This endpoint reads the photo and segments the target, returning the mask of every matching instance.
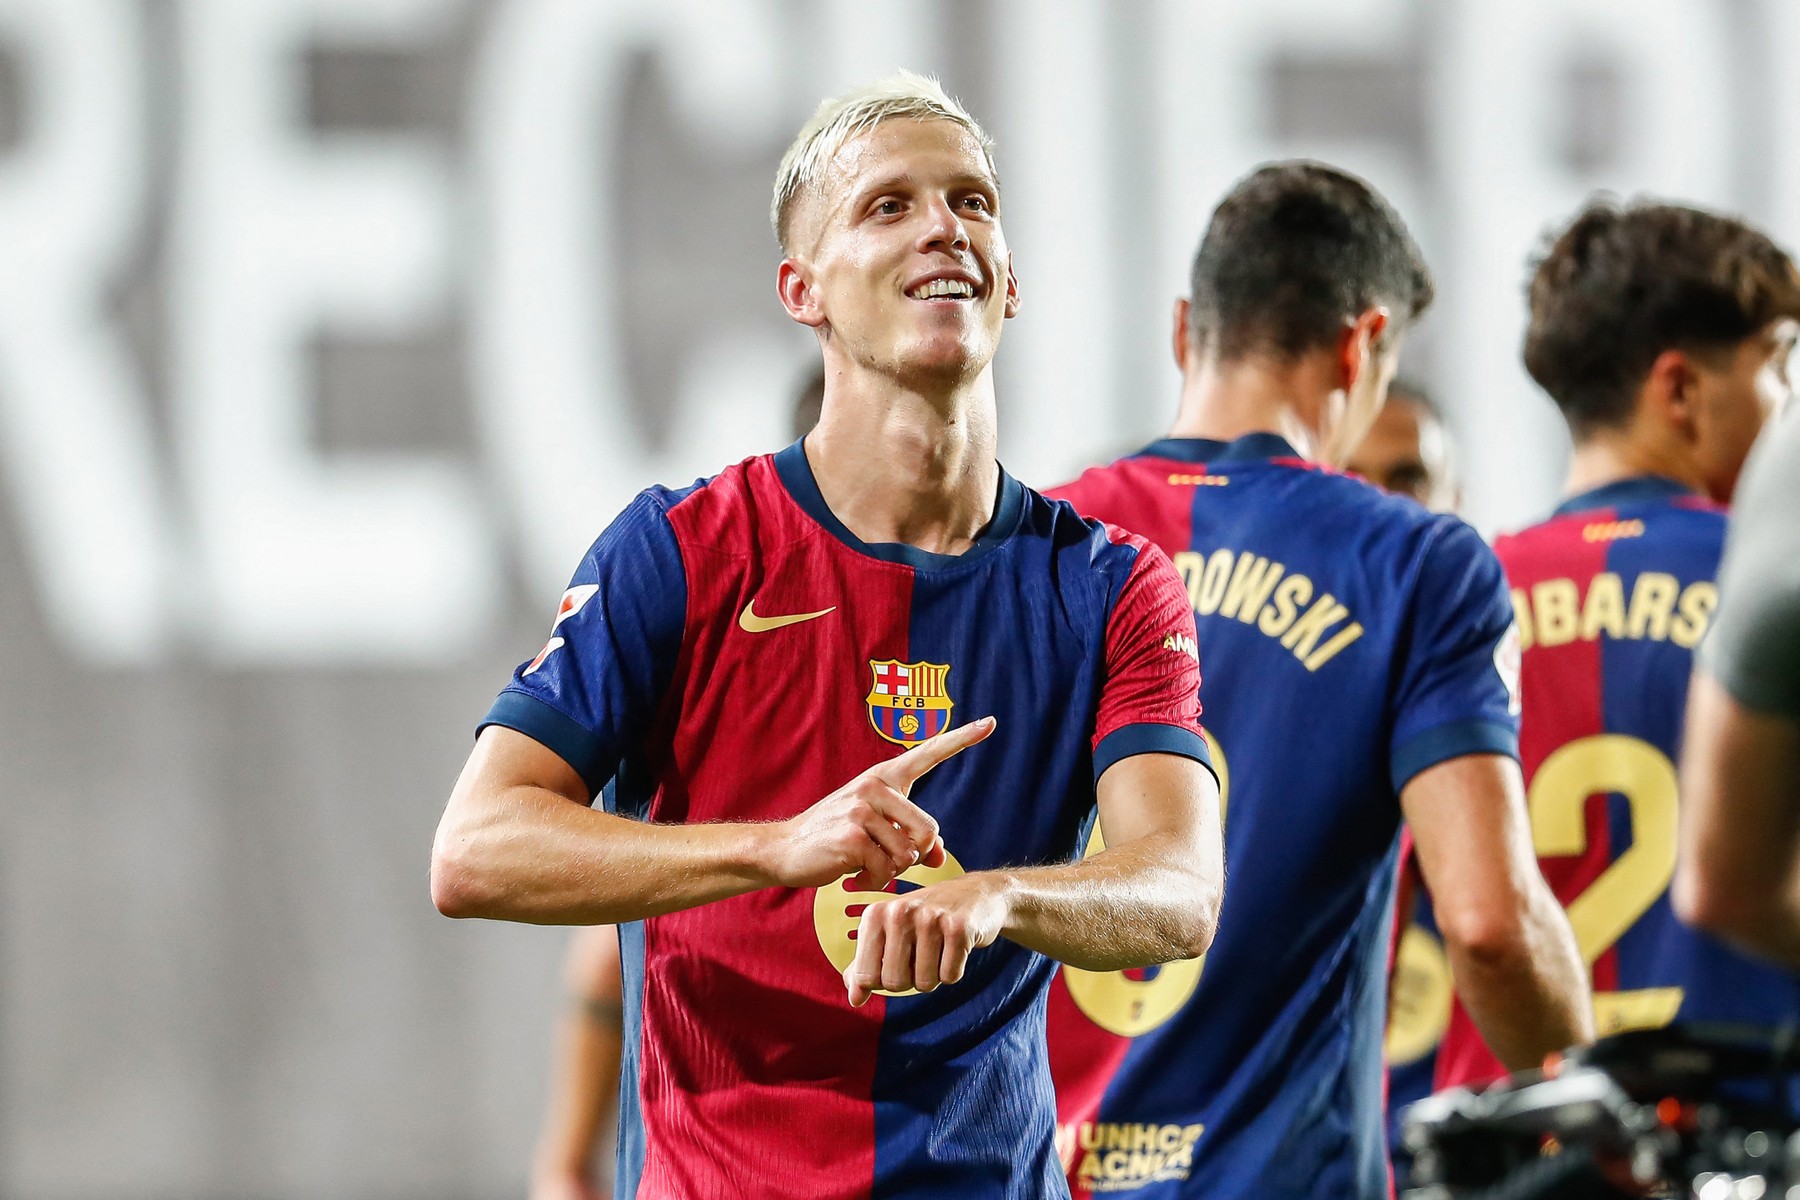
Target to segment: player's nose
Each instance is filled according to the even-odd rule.
[[[949,198],[944,196],[933,197],[926,207],[926,220],[921,232],[920,242],[923,249],[939,249],[966,250],[969,246],[969,238],[967,229]]]

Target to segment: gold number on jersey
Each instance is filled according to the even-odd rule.
[[[1410,1064],[1436,1049],[1449,1025],[1453,1001],[1453,983],[1449,965],[1441,940],[1415,922],[1405,929],[1396,953],[1388,1026],[1385,1038],[1385,1056],[1392,1067]]]
[[[1198,986],[1205,960],[1205,956],[1163,964],[1149,978],[1133,979],[1123,971],[1096,972],[1065,966],[1063,972],[1071,996],[1079,1009],[1094,1023],[1113,1033],[1128,1037],[1138,1036],[1165,1023],[1187,1002]],[[1220,782],[1221,819],[1223,819],[1229,790],[1229,771],[1223,750],[1210,732],[1202,731]],[[1105,848],[1104,837],[1097,819],[1084,856],[1091,856]]]
[[[1574,856],[1588,850],[1586,802],[1595,793],[1620,793],[1629,804],[1632,845],[1566,907],[1584,960],[1591,966],[1658,900],[1670,883],[1675,868],[1677,831],[1677,776],[1667,755],[1643,740],[1615,733],[1586,737],[1559,748],[1542,763],[1532,781],[1528,797],[1535,850],[1540,857]],[[1674,1019],[1684,995],[1679,987],[1661,987],[1594,994],[1597,1031],[1601,1035],[1664,1026]]]
[[[848,875],[834,883],[815,889],[814,898],[815,931],[821,948],[832,966],[841,974],[854,961],[857,947],[855,939],[864,909],[870,904],[895,899],[895,891],[859,891],[852,888],[853,875]],[[901,874],[898,880],[921,887],[961,876],[966,873],[960,863],[946,851],[945,861],[935,868],[917,864]],[[877,988],[877,993],[886,996],[907,996],[918,994],[913,989],[896,993]]]

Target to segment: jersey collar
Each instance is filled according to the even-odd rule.
[[[1556,507],[1552,515],[1560,516],[1606,508],[1613,508],[1653,502],[1697,494],[1692,488],[1675,480],[1655,475],[1643,475],[1615,481],[1568,498]]]
[[[958,555],[939,554],[901,543],[864,543],[832,513],[820,492],[804,450],[802,438],[773,456],[778,476],[793,500],[831,535],[855,551],[880,560],[903,564],[926,571],[967,564],[1003,544],[1016,529],[1024,509],[1024,487],[1000,467],[1000,479],[994,515],[969,549]]]
[[[1300,457],[1281,435],[1265,432],[1254,432],[1228,442],[1202,438],[1162,438],[1129,457],[1153,457],[1195,464],[1204,464]]]

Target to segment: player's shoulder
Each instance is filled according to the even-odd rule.
[[[1128,571],[1147,555],[1156,558],[1166,557],[1152,541],[1119,525],[1089,515],[1065,494],[1066,486],[1042,493],[1026,486],[1019,530],[1019,536],[1046,541],[1059,560],[1080,564],[1090,570],[1104,574]]]
[[[806,536],[808,528],[796,503],[784,502],[784,490],[775,453],[763,453],[746,458],[684,486],[653,485],[639,493],[632,506],[643,519],[662,522],[684,547],[728,554]]]
[[[1072,481],[1046,490],[1043,494],[1052,499],[1068,501],[1082,512],[1111,511],[1123,504],[1142,502],[1146,491],[1156,492],[1178,480],[1172,478],[1171,464],[1140,455],[1135,455],[1087,468]],[[1192,474],[1197,468],[1187,467],[1186,471]]]
[[[1585,546],[1598,553],[1610,547],[1696,553],[1716,556],[1724,545],[1729,519],[1729,508],[1698,495],[1678,495],[1649,502],[1608,507],[1559,510],[1536,522],[1496,536],[1494,549],[1508,566],[1526,565],[1543,558],[1563,558],[1572,550]]]
[[[1272,467],[1287,470],[1290,491],[1277,507],[1280,519],[1316,538],[1336,544],[1361,546],[1365,558],[1385,558],[1390,562],[1428,558],[1454,565],[1491,560],[1492,551],[1474,528],[1456,514],[1431,510],[1410,498],[1386,492],[1359,475],[1297,460],[1291,463],[1273,462]]]

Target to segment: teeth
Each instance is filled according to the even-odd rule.
[[[943,297],[972,298],[974,293],[973,285],[965,281],[942,279],[927,283],[913,290],[913,295],[917,298],[927,299]]]

